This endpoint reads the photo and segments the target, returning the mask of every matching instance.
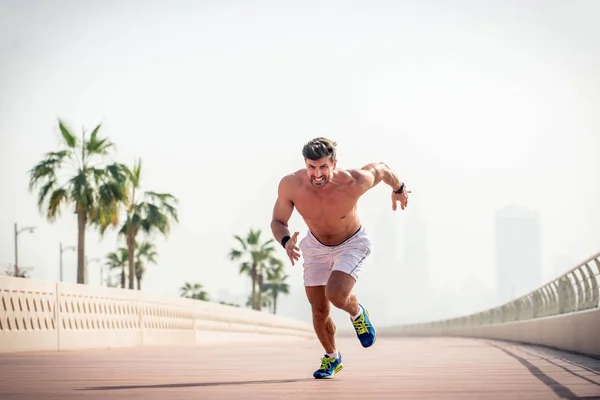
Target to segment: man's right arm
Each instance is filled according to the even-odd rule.
[[[294,208],[294,204],[290,197],[291,192],[290,177],[286,175],[280,182],[278,188],[278,196],[274,206],[272,219],[271,223],[271,227],[274,238],[281,244],[282,239],[286,236],[290,236],[290,232],[288,228],[288,223]]]

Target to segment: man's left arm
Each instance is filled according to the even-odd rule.
[[[384,162],[377,162],[368,164],[362,167],[361,170],[363,177],[361,184],[364,185],[367,190],[377,185],[382,181],[386,184],[391,187],[394,192],[401,189],[402,183],[394,171],[392,171]]]
[[[392,207],[395,212],[397,207],[395,202],[400,201],[402,210],[407,206],[408,199],[408,195],[411,191],[406,189],[404,182],[400,180],[395,172],[386,164],[382,162],[369,163],[360,169],[359,187],[365,192],[381,182],[383,182],[392,188]]]

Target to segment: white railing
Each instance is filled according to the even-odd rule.
[[[597,253],[567,272],[548,283],[512,301],[497,307],[461,317],[424,323],[387,327],[379,330],[381,335],[396,336],[416,335],[421,336],[435,335],[472,336],[493,338],[541,344],[600,356],[600,293],[600,253]]]
[[[48,282],[20,278],[0,277],[0,352],[118,347],[146,345],[190,345],[220,341],[287,338],[292,337],[314,337],[312,326],[306,323],[264,312],[184,298],[160,296],[138,291],[113,288],[104,288],[75,284]]]

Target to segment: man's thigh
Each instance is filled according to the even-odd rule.
[[[326,296],[329,298],[341,298],[346,299],[350,294],[355,285],[356,281],[354,277],[344,272],[340,271],[332,271],[324,291]]]
[[[346,299],[352,291],[360,275],[363,265],[371,253],[372,245],[365,229],[361,228],[357,234],[345,243],[341,247],[336,255],[333,259],[333,268],[326,287],[326,296]]]

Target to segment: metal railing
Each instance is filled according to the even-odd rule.
[[[425,323],[406,325],[400,328],[416,329],[468,327],[522,321],[600,308],[600,252],[578,264],[577,266],[548,283],[518,298],[500,306],[465,316]]]

